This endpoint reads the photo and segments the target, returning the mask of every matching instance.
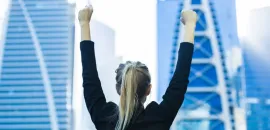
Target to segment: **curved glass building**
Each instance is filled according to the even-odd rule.
[[[71,7],[66,0],[10,0],[9,9],[6,20],[6,27],[4,37],[1,46],[0,86],[0,130],[36,130],[40,129],[45,130],[67,130],[72,128],[71,92],[72,80],[72,74],[73,30],[73,12]]]

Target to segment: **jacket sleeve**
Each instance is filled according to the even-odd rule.
[[[188,79],[189,77],[190,70],[193,53],[194,47],[195,46],[191,43],[184,42],[180,44],[180,48],[178,54],[178,58],[177,63],[174,74],[164,95],[163,94],[163,99],[159,106],[161,116],[167,121],[172,122],[174,119],[177,113],[183,102],[185,93],[186,93],[187,88],[189,81]]]
[[[101,112],[101,109],[105,107],[106,103],[106,101],[101,85],[100,78],[99,80],[96,64],[95,53],[94,46],[94,42],[90,41],[82,41],[80,44],[81,54],[82,68],[83,72],[82,74],[83,80],[84,96],[87,108],[91,116],[92,120],[96,125],[96,121],[97,122]]]

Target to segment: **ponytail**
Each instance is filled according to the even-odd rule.
[[[150,75],[148,71],[148,68],[143,64],[139,62],[127,62],[122,73],[121,80],[121,91],[119,109],[119,117],[118,122],[115,128],[115,130],[126,130],[130,124],[132,119],[136,113],[137,111],[138,106],[142,99],[145,95],[146,90],[150,84],[150,79],[151,81]]]
[[[138,86],[137,87],[136,78],[136,70],[135,66],[131,64],[127,64],[127,65],[124,70],[122,78],[121,94],[120,98],[119,113],[119,120],[117,126],[116,125],[116,130],[125,130],[129,124],[133,116],[135,109],[137,108],[138,102],[137,94],[136,94]]]

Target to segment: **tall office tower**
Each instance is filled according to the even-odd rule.
[[[160,0],[158,3],[158,46],[159,86],[159,100],[160,100],[174,71],[179,45],[183,36],[183,27],[180,22],[181,12],[184,9],[192,9],[196,11],[199,17],[196,28],[195,35],[195,47],[189,81],[190,81],[187,92],[185,96],[185,100],[174,123],[171,130],[235,130],[235,121],[234,108],[236,107],[233,92],[234,88],[231,79],[233,72],[231,68],[228,64],[230,59],[227,56],[234,46],[237,47],[238,43],[236,29],[235,6],[233,0],[220,1],[208,0]]]
[[[0,78],[0,129],[3,130],[40,130],[66,130],[71,129],[71,99],[72,57],[73,46],[72,33],[72,25],[74,21],[71,16],[73,14],[72,10],[66,0],[11,0],[7,17],[7,21],[5,37],[3,43],[1,46],[1,56],[0,61],[1,65]]]
[[[270,130],[270,119],[269,115],[270,111],[270,96],[269,92],[270,88],[270,62],[269,57],[270,53],[269,50],[270,46],[269,42],[270,38],[269,36],[270,32],[269,22],[270,18],[269,14],[270,12],[270,7],[266,7],[264,8],[256,9],[252,11],[250,16],[247,37],[242,45],[243,45],[243,49],[245,69],[246,93],[248,106],[247,104],[247,118],[248,130]]]

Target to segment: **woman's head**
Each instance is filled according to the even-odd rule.
[[[145,96],[149,95],[151,88],[151,77],[148,69],[146,65],[140,62],[134,62],[128,61],[124,64],[120,64],[118,68],[116,70],[116,88],[117,92],[121,97],[122,80],[124,80],[123,77],[123,71],[126,69],[130,70],[130,68],[135,69],[135,73],[134,74],[136,75],[137,79],[132,80],[137,83],[139,88],[137,88],[137,93],[139,97],[140,98],[147,97]],[[128,72],[127,70],[126,73]]]
[[[131,62],[129,61],[125,63],[127,64],[120,64],[117,70],[116,71],[117,75],[116,76],[116,87],[117,91],[120,96],[119,113],[119,119],[118,124],[116,128],[118,130],[122,130],[126,128],[130,122],[131,119],[136,112],[137,106],[138,108],[139,103],[144,103],[146,99],[146,97],[150,94],[151,88],[151,78],[147,66],[139,62]]]

